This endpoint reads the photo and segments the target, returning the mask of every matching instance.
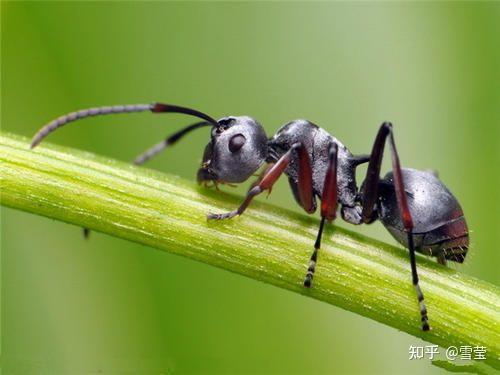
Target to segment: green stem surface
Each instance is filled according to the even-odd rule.
[[[417,259],[422,289],[425,295],[432,331],[421,332],[418,304],[412,284],[407,251],[333,226],[327,226],[312,289],[306,289],[302,285],[318,226],[318,219],[255,201],[244,215],[227,221],[207,222],[205,213],[232,210],[242,199],[227,194],[208,191],[182,179],[87,153],[44,143],[34,150],[29,150],[29,142],[21,137],[3,134],[0,138],[1,203],[6,206],[63,221],[197,260],[293,291],[343,308],[441,346],[481,345],[487,348],[487,363],[500,370],[500,334],[499,329],[500,291],[498,287],[437,264],[431,259],[421,256]]]

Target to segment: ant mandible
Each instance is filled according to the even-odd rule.
[[[311,287],[318,257],[325,221],[330,223],[335,219],[338,205],[343,219],[352,224],[368,224],[379,219],[395,239],[409,249],[412,279],[418,299],[423,331],[430,329],[423,293],[420,288],[415,256],[415,251],[438,258],[438,262],[445,265],[447,260],[463,263],[469,244],[468,228],[461,208],[457,200],[437,177],[429,172],[401,168],[395,143],[392,124],[384,121],[378,132],[370,155],[354,156],[341,142],[321,128],[306,120],[294,120],[282,126],[272,138],[268,139],[262,126],[253,118],[245,116],[230,116],[217,120],[197,110],[169,104],[155,103],[134,105],[101,107],[82,110],[62,116],[46,125],[34,136],[31,147],[38,145],[44,137],[58,128],[70,122],[92,116],[123,113],[150,111],[154,113],[182,113],[204,120],[187,126],[146,151],[134,160],[135,164],[140,165],[196,128],[212,126],[211,139],[204,151],[202,164],[197,174],[198,183],[242,183],[250,177],[265,163],[269,164],[259,179],[250,189],[241,205],[233,211],[221,214],[207,214],[208,219],[218,220],[231,218],[244,212],[254,197],[266,190],[270,190],[274,184],[283,173],[287,175],[295,200],[309,215],[316,211],[316,197],[321,201],[320,213],[321,221],[304,282],[304,287]],[[381,165],[386,139],[390,145],[392,160],[392,172],[380,179]],[[360,188],[356,185],[355,173],[357,166],[369,162],[366,177]]]

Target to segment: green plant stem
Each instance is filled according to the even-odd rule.
[[[498,287],[436,264],[434,260],[418,255],[418,264],[422,290],[425,294],[432,331],[421,332],[419,310],[411,280],[408,251],[332,226],[327,226],[312,289],[306,289],[302,285],[318,226],[318,219],[255,201],[244,215],[227,221],[207,222],[205,213],[232,210],[242,198],[201,188],[182,179],[82,152],[45,143],[31,151],[26,139],[4,133],[0,139],[1,200],[3,205],[81,226],[197,260],[324,301],[364,316],[441,346],[481,345],[487,348],[487,364],[500,369],[500,335],[499,328],[500,292]]]
[[[465,365],[461,364],[457,364],[453,362],[446,360],[433,360],[432,365],[443,369],[449,372],[460,373],[471,373],[481,375],[493,375],[498,372],[483,363],[479,361],[475,361],[471,364]]]

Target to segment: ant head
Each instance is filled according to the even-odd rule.
[[[213,127],[211,134],[211,140],[205,149],[202,164],[197,174],[198,182],[211,181],[233,183],[239,183],[245,181],[254,173],[255,173],[265,160],[267,156],[267,147],[268,140],[263,128],[257,121],[249,117],[245,116],[235,117],[231,116],[220,119]]]

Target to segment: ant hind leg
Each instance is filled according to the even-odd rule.
[[[427,311],[424,300],[424,296],[420,288],[416,262],[415,249],[413,235],[413,221],[409,208],[405,191],[400,162],[396,147],[391,123],[385,122],[381,126],[378,132],[373,146],[362,194],[362,202],[363,210],[362,214],[363,222],[368,223],[374,220],[376,203],[378,197],[378,189],[380,177],[380,172],[385,143],[388,138],[391,150],[392,164],[395,191],[404,229],[407,235],[407,239],[412,277],[412,282],[416,292],[421,316],[422,328],[423,331],[428,331],[430,328],[428,321]]]

